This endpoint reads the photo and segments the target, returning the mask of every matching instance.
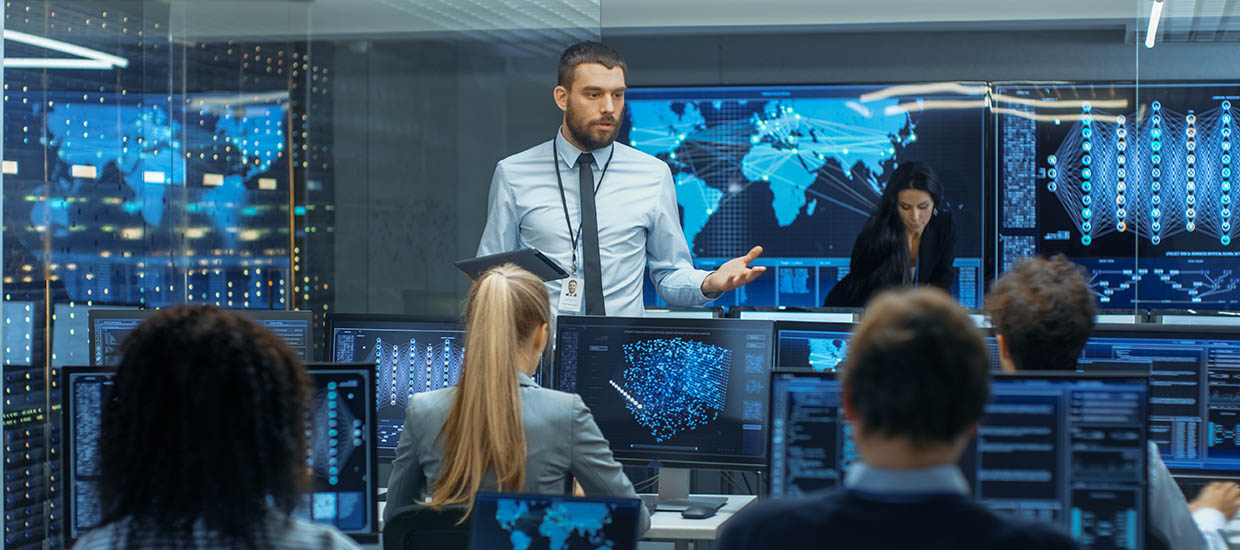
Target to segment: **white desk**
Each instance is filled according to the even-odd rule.
[[[721,526],[734,515],[756,498],[752,495],[689,495],[691,496],[727,497],[729,502],[713,516],[705,519],[684,519],[679,512],[655,512],[651,517],[651,527],[644,535],[643,539],[675,542],[677,550],[687,550],[690,543],[694,543],[696,548],[700,550],[716,539]]]

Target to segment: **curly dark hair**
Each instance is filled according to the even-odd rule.
[[[954,442],[980,419],[989,396],[990,371],[988,357],[981,334],[965,312],[944,292],[938,288],[924,287],[916,290],[887,291],[871,301],[849,344],[841,383],[861,427],[878,434],[907,438],[912,444],[921,446]]]
[[[307,371],[294,352],[274,334],[249,319],[211,306],[183,306],[164,310],[135,329],[123,343],[123,358],[117,371],[113,393],[102,412],[100,497],[105,525],[129,520],[126,541],[153,542],[164,548],[196,548],[196,528],[205,530],[213,545],[241,548],[266,547],[268,520],[277,512],[289,518],[308,486],[305,422],[310,383]]]
[[[1079,267],[1059,254],[1052,259],[1030,258],[1022,261],[995,282],[985,301],[985,310],[996,333],[1002,335],[1017,370],[1074,370],[1083,349],[1095,326],[1096,308],[1093,296]]]

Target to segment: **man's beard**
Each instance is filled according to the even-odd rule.
[[[619,130],[619,123],[615,119],[609,118],[602,118],[589,121],[582,127],[575,125],[572,121],[571,115],[567,126],[570,134],[577,143],[583,147],[585,151],[594,151],[608,146],[614,142]],[[602,123],[604,122],[612,124],[613,129],[609,132],[600,140],[595,138],[592,134],[591,129],[595,123]]]

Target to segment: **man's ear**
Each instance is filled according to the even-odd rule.
[[[562,112],[567,110],[567,103],[568,89],[563,86],[556,86],[553,91],[553,99]]]
[[[1015,373],[1017,370],[1013,361],[1008,343],[1003,334],[996,333],[995,338],[999,353],[1000,365],[1003,372],[1010,373]]]

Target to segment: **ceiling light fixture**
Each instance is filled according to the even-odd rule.
[[[1146,35],[1145,44],[1146,48],[1153,48],[1155,44],[1155,40],[1159,23],[1164,6],[1164,0],[1154,0],[1152,6]]]
[[[82,69],[102,70],[128,67],[129,63],[127,59],[92,49],[57,40],[6,29],[2,32],[4,39],[47,49],[70,55],[79,56],[79,58],[4,58],[3,63],[4,68]]]

